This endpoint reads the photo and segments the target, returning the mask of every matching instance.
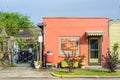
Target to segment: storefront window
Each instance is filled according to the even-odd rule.
[[[63,51],[70,52],[71,51],[75,51],[77,55],[78,53],[79,55],[79,50],[80,38],[75,36],[76,37],[60,37],[59,40],[60,45],[59,46],[60,54],[63,54],[62,50]]]

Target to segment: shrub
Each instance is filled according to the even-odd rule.
[[[113,47],[113,52],[111,52],[108,48],[108,56],[106,58],[107,66],[109,67],[107,67],[109,70],[109,72],[116,72],[117,65],[120,63],[120,61],[118,57],[118,52],[119,54],[118,50],[119,46],[118,47],[118,43],[115,43]]]
[[[70,71],[67,71],[71,73],[73,68],[73,66],[76,60],[75,61],[76,53],[77,52],[72,51],[72,54],[68,53],[70,52],[66,53],[64,50],[63,52],[65,56],[65,61],[67,62],[69,70]]]

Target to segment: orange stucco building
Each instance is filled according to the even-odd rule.
[[[109,37],[108,33],[109,19],[107,18],[90,18],[72,17],[43,17],[43,23],[46,25],[44,30],[44,41],[45,45],[44,49],[44,53],[45,55],[48,50],[52,50],[53,54],[53,63],[54,65],[58,63],[62,60],[64,59],[64,55],[62,51],[70,52],[72,50],[76,51],[76,55],[84,55],[85,57],[85,64],[86,66],[91,65],[103,65],[102,56],[102,55],[106,56],[107,54],[107,50],[109,47]]]

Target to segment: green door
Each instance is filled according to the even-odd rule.
[[[89,64],[100,64],[100,38],[96,37],[93,37],[89,38]]]

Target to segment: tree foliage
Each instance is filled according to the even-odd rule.
[[[24,39],[20,38],[16,39],[18,43],[20,49],[28,49],[30,47],[34,50],[37,48],[35,47],[39,44],[37,43],[38,41],[38,36],[40,35],[40,31],[41,30],[37,29],[37,27],[34,27],[30,28],[26,31],[29,31],[31,36],[31,38],[25,38],[27,39],[23,38]]]
[[[26,29],[33,26],[33,24],[30,20],[30,17],[29,16],[25,16],[19,13],[15,12],[0,12],[0,30],[2,30],[4,28],[8,35],[9,36],[17,36],[20,29]]]
[[[32,27],[34,28],[29,28],[30,33],[34,36],[35,40],[38,41],[38,37],[40,34],[40,29],[36,28],[38,27]]]

